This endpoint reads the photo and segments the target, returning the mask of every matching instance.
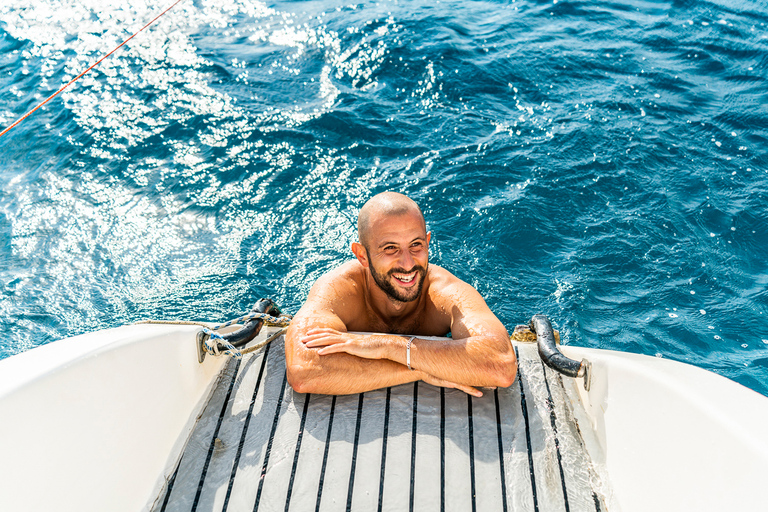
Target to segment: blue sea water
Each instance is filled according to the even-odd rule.
[[[0,358],[69,336],[148,318],[223,321],[242,314],[260,297],[272,297],[288,312],[297,311],[315,278],[350,257],[357,209],[376,192],[394,190],[408,194],[422,206],[433,234],[430,259],[477,287],[508,329],[544,312],[561,331],[565,343],[648,354],[696,364],[768,395],[768,14],[765,2],[578,0],[309,2],[237,0],[185,0],[0,140]],[[7,126],[168,7],[156,1],[4,0],[0,8],[0,126]]]

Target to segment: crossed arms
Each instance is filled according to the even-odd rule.
[[[479,293],[470,286],[458,280],[451,284],[451,305],[445,308],[444,320],[450,327],[452,338],[436,340],[416,337],[411,344],[411,371],[406,365],[406,347],[411,335],[390,334],[386,335],[349,333],[340,308],[346,298],[321,278],[311,291],[307,301],[294,318],[286,336],[286,359],[289,382],[296,391],[304,393],[337,394],[352,394],[422,380],[432,385],[455,388],[475,396],[483,396],[480,387],[508,387],[514,380],[516,373],[516,359],[505,328],[488,308]]]

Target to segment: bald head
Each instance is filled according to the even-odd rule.
[[[426,232],[426,226],[423,215],[418,205],[413,200],[402,194],[394,192],[384,192],[375,196],[365,203],[361,209],[358,216],[358,235],[360,243],[368,249],[370,241],[370,233],[371,227],[376,220],[385,217],[396,217],[412,213],[417,213],[424,225]]]

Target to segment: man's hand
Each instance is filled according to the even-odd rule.
[[[327,327],[318,327],[310,330],[301,340],[307,348],[313,348],[322,347],[317,352],[320,356],[342,352],[367,359],[386,359],[386,340],[387,336],[377,335],[352,334]],[[437,387],[457,389],[475,397],[480,397],[484,395],[479,389],[448,381],[420,371],[417,375],[426,383]]]
[[[450,382],[422,372],[421,371],[423,381],[434,386],[457,389],[475,397],[482,397],[483,393],[479,390],[473,387]]]
[[[386,359],[386,351],[387,335],[363,335],[344,332],[331,328],[311,328],[301,340],[307,348],[320,348],[317,352],[319,356],[342,352],[367,359]],[[427,383],[436,386],[457,389],[476,397],[482,397],[482,392],[474,387],[451,382],[420,371],[418,371],[419,378]]]
[[[319,356],[342,352],[366,359],[386,359],[385,336],[352,334],[331,328],[311,328],[301,340],[307,348],[315,348],[322,347],[317,351]]]

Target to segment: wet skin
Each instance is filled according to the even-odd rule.
[[[489,309],[477,291],[441,267],[429,264],[428,257],[431,234],[427,233],[419,211],[396,216],[382,215],[372,218],[366,244],[354,243],[351,250],[357,258],[324,275],[314,285],[305,304],[296,315],[286,336],[286,358],[289,382],[297,391],[330,394],[355,393],[420,380],[439,386],[456,388],[480,397],[479,387],[509,386],[515,378],[516,361],[506,330]],[[411,345],[412,372],[406,365],[406,345],[412,335],[417,335]],[[449,331],[453,338],[440,340],[424,339],[417,336],[443,336]],[[385,335],[356,334],[351,331],[389,333]]]

